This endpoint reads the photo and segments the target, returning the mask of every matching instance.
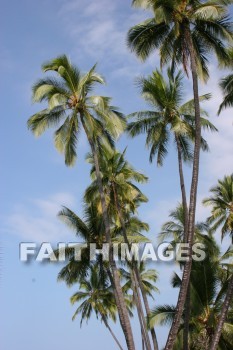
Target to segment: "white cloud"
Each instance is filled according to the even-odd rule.
[[[57,217],[57,213],[61,210],[62,205],[72,208],[75,204],[75,200],[74,196],[68,193],[58,193],[45,199],[38,198],[38,199],[31,200],[26,204],[18,205],[10,215],[4,220],[5,232],[18,236],[22,239],[32,241],[41,242],[45,241],[52,242],[67,238],[72,236],[72,234]]]
[[[98,2],[91,0],[88,5],[85,0],[74,0],[69,2],[64,2],[58,12],[59,19],[63,23],[65,31],[75,45],[72,51],[75,57],[89,57],[99,62],[100,60],[106,66],[110,66],[112,71],[123,68],[131,72],[132,65],[138,68],[138,63],[133,55],[128,49],[126,43],[126,34],[130,27],[140,22],[149,16],[143,11],[136,11],[130,8],[130,3],[128,6],[129,12],[125,6],[125,2],[110,2],[107,0],[99,0]],[[144,66],[145,67],[151,64],[148,61]]]

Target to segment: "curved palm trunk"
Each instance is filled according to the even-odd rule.
[[[227,291],[224,302],[222,307],[220,316],[217,327],[213,336],[211,344],[209,349],[211,350],[215,350],[217,349],[221,334],[223,326],[227,316],[228,311],[231,301],[233,297],[233,274],[230,279]]]
[[[199,172],[200,149],[201,141],[200,107],[199,99],[197,70],[193,45],[191,36],[190,29],[186,23],[185,31],[187,44],[189,51],[191,66],[193,85],[194,102],[195,110],[195,138],[194,155],[192,177],[191,189],[190,194],[190,204],[189,211],[188,228],[187,243],[189,243],[188,255],[189,259],[185,264],[182,278],[182,282],[179,294],[177,303],[175,316],[169,334],[166,345],[165,350],[172,350],[177,336],[186,300],[190,277],[192,265],[192,260],[191,256],[192,252],[191,247],[193,240],[194,234],[195,220],[196,208],[197,192]]]
[[[133,274],[132,279],[135,297],[136,299],[136,304],[139,320],[141,327],[141,332],[143,337],[144,343],[145,346],[146,344],[146,349],[151,350],[151,346],[149,337],[147,331],[147,327],[143,311],[140,295],[140,291],[137,284],[138,280],[139,273],[136,265],[134,259],[132,262],[132,266]],[[114,199],[117,211],[118,216],[120,220],[121,225],[123,232],[124,240],[126,244],[127,244],[129,248],[130,246],[128,239],[124,220],[123,219],[121,208],[118,199],[116,190],[115,185],[116,184],[112,183],[112,187],[114,195]],[[159,350],[156,347],[155,350]]]
[[[102,316],[102,319],[106,327],[109,331],[111,334],[113,338],[117,344],[119,348],[119,349],[123,350],[123,349],[120,343],[114,333],[109,325],[105,316],[104,315],[100,315]]]
[[[102,211],[103,215],[103,219],[105,230],[105,235],[106,241],[110,247],[110,251],[109,258],[112,275],[113,281],[114,283],[113,288],[115,292],[116,298],[116,302],[118,310],[119,316],[127,344],[128,350],[135,350],[134,340],[132,330],[126,305],[120,282],[120,279],[116,264],[114,260],[113,253],[111,248],[112,244],[110,229],[110,225],[107,211],[107,207],[101,178],[99,163],[97,152],[94,141],[90,137],[84,121],[82,117],[81,118],[83,127],[87,136],[92,152],[94,160],[97,182],[101,200]]]
[[[179,171],[180,183],[182,198],[182,204],[184,212],[184,242],[187,242],[188,226],[188,209],[186,193],[184,177],[183,170],[182,153],[180,141],[178,136],[176,134],[175,138],[177,146]],[[184,317],[184,321],[183,342],[183,350],[189,350],[189,332],[190,310],[190,285],[189,285],[185,304]]]

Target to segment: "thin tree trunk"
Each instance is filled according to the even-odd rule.
[[[137,278],[141,291],[141,292],[143,299],[144,304],[146,311],[147,316],[149,319],[150,313],[150,309],[149,304],[145,290],[142,282],[140,274],[138,268],[136,268],[136,272]],[[154,349],[154,350],[158,350],[158,343],[155,330],[153,327],[151,330],[150,330],[153,343]]]
[[[94,141],[90,137],[84,121],[82,117],[81,118],[83,127],[86,133],[92,152],[94,160],[97,182],[101,200],[104,228],[105,226],[105,235],[106,241],[109,245],[110,250],[109,255],[110,265],[114,284],[113,287],[117,295],[116,300],[119,316],[127,344],[128,350],[135,350],[134,340],[132,330],[126,305],[121,287],[120,280],[116,264],[114,260],[112,249],[112,242],[111,238],[110,225],[107,211],[107,207],[102,183],[98,157],[96,147]]]
[[[186,191],[184,177],[183,170],[182,153],[180,141],[178,136],[177,135],[175,136],[177,147],[178,157],[179,173],[180,181],[180,185],[182,197],[182,203],[184,214],[184,242],[187,242],[188,228],[188,209]]]
[[[193,242],[195,223],[196,206],[199,171],[200,150],[201,140],[200,108],[198,86],[198,80],[196,63],[190,28],[186,26],[186,37],[187,43],[189,50],[191,66],[193,85],[194,102],[195,110],[195,138],[194,155],[191,187],[190,196],[189,218],[188,223],[188,232],[187,243],[189,243],[188,255],[189,259],[185,264],[182,278],[182,282],[181,287],[179,293],[175,316],[169,333],[166,345],[165,350],[172,350],[179,330],[180,323],[184,308],[189,284],[190,277],[192,266],[192,253],[191,246]]]
[[[227,291],[224,302],[222,307],[220,316],[217,327],[213,336],[211,344],[209,349],[212,350],[216,350],[219,342],[223,327],[224,323],[226,319],[230,304],[233,297],[233,274],[230,279]]]
[[[189,282],[186,299],[184,313],[184,322],[183,339],[183,350],[189,350],[189,327],[191,308],[191,303],[190,286],[190,280]]]
[[[144,340],[142,335],[141,333],[142,339],[142,350],[145,350],[145,345]]]
[[[123,350],[123,349],[120,343],[114,333],[109,325],[105,316],[103,315],[101,315],[104,323],[107,329],[108,329],[112,336],[115,341],[120,349]]]
[[[113,292],[115,297],[116,303],[116,305],[119,305],[119,298],[117,293],[116,292],[115,284],[113,278],[112,273],[109,267],[107,267],[107,273],[109,277],[109,279],[111,283],[112,289],[113,287]],[[123,322],[121,317],[119,315],[119,319],[121,327],[124,333],[124,328],[125,328],[124,324],[121,322]]]
[[[186,244],[188,237],[188,209],[186,193],[184,177],[183,170],[182,153],[180,141],[179,137],[176,135],[175,137],[177,146],[179,171],[180,183],[182,198],[182,203],[184,214],[184,237],[183,239]],[[183,341],[183,350],[189,350],[189,332],[190,310],[190,281],[189,283],[184,312],[184,320]]]
[[[140,295],[140,291],[137,284],[137,277],[138,273],[136,272],[137,268],[135,261],[133,259],[132,264],[132,268],[133,272],[132,281],[135,289],[136,305],[137,308],[140,325],[141,325],[142,333],[144,336],[144,342],[148,350],[151,350],[151,346],[149,336],[148,336],[146,323],[143,311]],[[119,217],[123,233],[124,240],[128,247],[130,247],[130,245],[128,239],[124,220],[123,219],[121,208],[118,199],[116,190],[115,185],[116,184],[112,183],[112,187],[114,195],[114,199],[117,211],[118,217]]]
[[[150,340],[147,332],[147,328],[141,302],[140,297],[138,293],[138,287],[137,289],[134,272],[132,269],[132,286],[133,292],[135,299],[136,306],[139,320],[141,329],[142,339],[144,342],[146,349],[147,350],[152,350],[151,347]]]

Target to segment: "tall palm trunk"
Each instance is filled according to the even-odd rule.
[[[142,339],[144,342],[146,349],[147,350],[152,350],[151,347],[150,340],[147,332],[147,328],[144,315],[139,293],[138,294],[138,289],[136,280],[135,275],[133,270],[132,272],[132,285],[133,293],[135,300],[137,311],[141,329]]]
[[[145,289],[142,282],[140,274],[138,268],[137,268],[135,272],[136,272],[137,278],[140,288],[143,299],[144,305],[146,310],[147,318],[151,317],[150,316],[150,309],[149,304],[145,290]],[[153,342],[154,350],[158,350],[158,343],[155,330],[153,327],[150,331],[151,333],[152,340]]]
[[[111,334],[113,338],[117,344],[119,348],[119,349],[123,350],[123,349],[120,343],[112,330],[107,321],[106,317],[102,314],[101,317],[102,315],[102,319],[106,327],[109,331]]]
[[[178,159],[179,173],[180,181],[180,185],[182,197],[182,204],[184,212],[184,242],[188,241],[187,240],[188,228],[188,209],[186,191],[184,178],[183,169],[182,155],[181,144],[179,138],[176,134],[175,136],[176,143],[177,145]]]
[[[216,350],[219,342],[223,326],[227,316],[228,311],[231,301],[233,297],[233,274],[230,279],[227,291],[223,305],[221,311],[220,317],[218,321],[218,324],[212,339],[211,344],[209,349],[212,350]]]
[[[143,311],[140,295],[140,291],[137,284],[139,275],[138,269],[134,260],[133,258],[132,265],[133,274],[132,276],[132,280],[135,291],[136,305],[138,313],[139,320],[141,327],[142,333],[144,340],[144,345],[145,343],[147,349],[149,350],[151,349],[150,340],[147,331],[147,327]],[[114,183],[112,183],[112,187],[114,195],[115,207],[116,205],[117,212],[121,225],[123,233],[124,240],[128,247],[130,247],[130,246],[127,235],[125,224],[122,213],[117,194],[116,188]],[[157,348],[154,349],[157,350]]]
[[[94,160],[96,176],[99,191],[100,195],[102,209],[103,221],[105,229],[105,235],[106,241],[109,245],[110,250],[109,255],[109,260],[114,284],[112,289],[115,291],[117,308],[118,308],[119,318],[121,319],[121,323],[127,344],[128,350],[135,350],[134,340],[132,330],[126,305],[120,282],[120,279],[116,264],[114,260],[112,248],[112,242],[111,238],[110,225],[107,211],[107,207],[102,183],[100,170],[98,156],[95,144],[90,136],[85,124],[83,118],[81,118],[83,127],[87,136],[90,145]]]
[[[185,244],[187,242],[188,226],[188,209],[186,193],[184,177],[183,170],[182,153],[180,141],[179,137],[176,135],[175,137],[177,146],[179,171],[180,183],[182,198],[182,203],[184,214],[184,240]],[[189,284],[185,305],[184,314],[184,320],[183,341],[183,350],[189,350],[189,332],[190,310],[190,282]]]
[[[185,264],[182,278],[182,282],[181,287],[179,293],[175,316],[169,333],[166,345],[165,350],[172,350],[178,333],[179,327],[185,304],[189,283],[192,266],[192,259],[191,255],[192,253],[191,246],[193,242],[195,223],[197,192],[199,172],[200,149],[201,143],[201,133],[200,112],[200,108],[198,86],[198,80],[197,69],[194,50],[193,45],[191,34],[188,24],[185,24],[184,28],[185,32],[187,45],[189,52],[191,66],[193,86],[194,101],[195,111],[195,138],[194,155],[193,164],[192,179],[190,195],[189,217],[188,222],[188,228],[187,243],[189,243],[188,254],[189,259]]]

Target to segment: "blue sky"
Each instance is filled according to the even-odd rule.
[[[63,204],[81,214],[82,208],[82,195],[89,182],[89,166],[83,161],[88,148],[86,140],[82,135],[79,145],[78,162],[72,170],[65,167],[62,157],[57,154],[53,146],[52,131],[37,140],[27,131],[26,120],[41,107],[31,103],[31,87],[34,81],[41,76],[40,63],[65,52],[84,72],[98,61],[98,71],[105,76],[108,85],[99,89],[102,94],[112,96],[114,102],[125,114],[144,108],[144,104],[135,85],[135,76],[149,73],[158,65],[159,59],[155,52],[146,64],[141,64],[128,50],[125,44],[126,33],[130,26],[147,17],[147,13],[130,9],[130,1],[86,0],[44,0],[38,1],[28,0],[14,1],[2,1],[0,60],[3,127],[0,128],[1,152],[1,204],[1,242],[4,252],[3,271],[0,284],[1,324],[1,343],[3,350],[29,350],[33,346],[34,350],[54,348],[61,350],[67,347],[81,349],[115,349],[110,336],[104,326],[94,320],[80,330],[78,320],[72,323],[71,318],[74,310],[69,303],[69,298],[76,289],[68,290],[64,284],[55,282],[59,266],[32,264],[22,264],[19,260],[18,248],[21,241],[72,241],[74,237],[55,216]],[[162,224],[180,199],[176,155],[172,149],[162,169],[158,169],[155,164],[150,165],[148,161],[148,151],[144,148],[144,136],[132,140],[123,135],[117,147],[122,150],[127,146],[127,158],[134,166],[149,176],[150,182],[141,189],[148,195],[150,201],[140,209],[140,217],[151,225],[150,236],[154,241]],[[214,98],[206,104],[212,122],[219,128],[219,133],[206,135],[211,149],[210,153],[202,155],[198,202],[198,221],[207,217],[209,211],[200,204],[211,186],[224,175],[232,172],[232,156],[233,152],[232,133],[232,109],[225,112],[219,118],[215,115],[222,97],[217,85],[219,79],[224,72],[217,71],[215,61],[211,60],[210,66],[211,78],[207,85],[201,85],[201,93],[211,92]],[[155,298],[156,304],[175,302],[175,293],[169,289],[170,275],[175,266],[159,265],[160,279],[158,285],[161,291]],[[165,342],[166,330],[159,329],[159,339],[161,347]],[[185,84],[184,98],[191,96],[190,81]],[[133,322],[136,338],[139,333],[137,323]],[[122,340],[120,328],[116,325],[116,332]],[[185,169],[188,181],[190,177],[190,168]]]

